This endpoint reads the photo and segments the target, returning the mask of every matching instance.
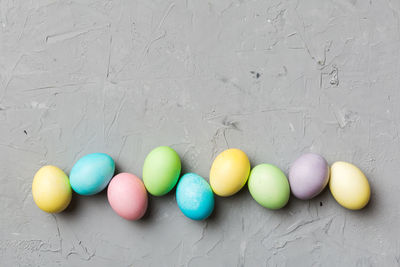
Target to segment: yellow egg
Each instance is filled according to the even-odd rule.
[[[339,162],[334,163],[331,167],[331,171],[329,184],[330,190],[333,196],[338,203],[347,209],[356,210],[362,209],[369,202],[370,196],[370,186],[368,181],[366,177],[361,170],[352,164],[345,162]]]
[[[214,161],[211,168],[210,173],[210,184],[214,193],[220,196],[230,196],[236,193],[245,185],[249,175],[250,171],[250,163],[248,158],[246,154],[242,151],[238,149],[228,149],[219,154]]]
[[[43,167],[38,170],[34,177],[32,185],[32,192],[33,198],[37,206],[45,212],[54,213],[60,212],[64,210],[69,204],[71,200],[72,193],[71,188],[68,177],[61,169],[55,166],[48,165]]]

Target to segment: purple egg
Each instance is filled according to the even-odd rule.
[[[329,180],[329,167],[327,161],[321,156],[317,154],[311,153],[307,153],[299,157],[292,165],[290,169],[288,178],[292,194],[296,197],[303,200],[307,200],[312,198],[316,196],[323,191],[327,184]]]

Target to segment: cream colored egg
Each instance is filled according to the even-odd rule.
[[[368,181],[366,177],[360,169],[354,165],[346,162],[339,161],[334,163],[331,167],[331,171],[329,184],[330,190],[333,196],[338,203],[347,209],[356,210],[362,209],[364,207],[368,204],[370,197],[370,186]]]

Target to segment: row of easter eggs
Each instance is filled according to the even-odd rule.
[[[194,220],[201,220],[207,218],[212,212],[214,208],[214,194],[224,197],[232,196],[244,187],[247,181],[250,193],[254,200],[262,206],[271,209],[279,209],[285,206],[289,200],[290,192],[299,199],[307,200],[319,195],[329,182],[330,190],[338,203],[346,208],[354,210],[361,209],[369,202],[370,194],[370,187],[367,179],[360,169],[350,163],[342,162],[336,162],[330,168],[326,160],[320,155],[311,153],[305,154],[298,158],[291,166],[288,177],[276,166],[269,164],[262,164],[255,166],[251,171],[249,159],[246,154],[238,149],[228,149],[219,154],[215,159],[212,165],[209,178],[210,184],[202,177],[193,173],[187,173],[179,179],[181,171],[181,162],[179,156],[172,148],[165,146],[160,146],[151,151],[146,158],[143,167],[143,181],[133,174],[123,173],[114,176],[115,164],[112,158],[106,154],[100,153],[89,154],[79,159],[72,168],[69,178],[60,168],[50,165],[40,168],[34,177],[32,188],[33,198],[38,207],[44,211],[52,213],[61,212],[69,205],[72,195],[72,190],[81,195],[91,195],[99,193],[108,186],[107,195],[110,205],[115,212],[122,217],[129,220],[136,220],[141,218],[146,212],[148,200],[147,192],[155,196],[163,196],[169,192],[178,184],[176,190],[176,199],[178,206],[184,215]]]

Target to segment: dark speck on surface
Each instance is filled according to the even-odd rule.
[[[25,135],[27,135],[27,131],[25,129],[24,131]]]
[[[324,203],[320,202],[320,206],[323,206],[323,204]]]
[[[253,71],[250,71],[251,74],[253,74],[253,78],[257,78],[256,79],[260,78],[261,74],[257,72]]]

